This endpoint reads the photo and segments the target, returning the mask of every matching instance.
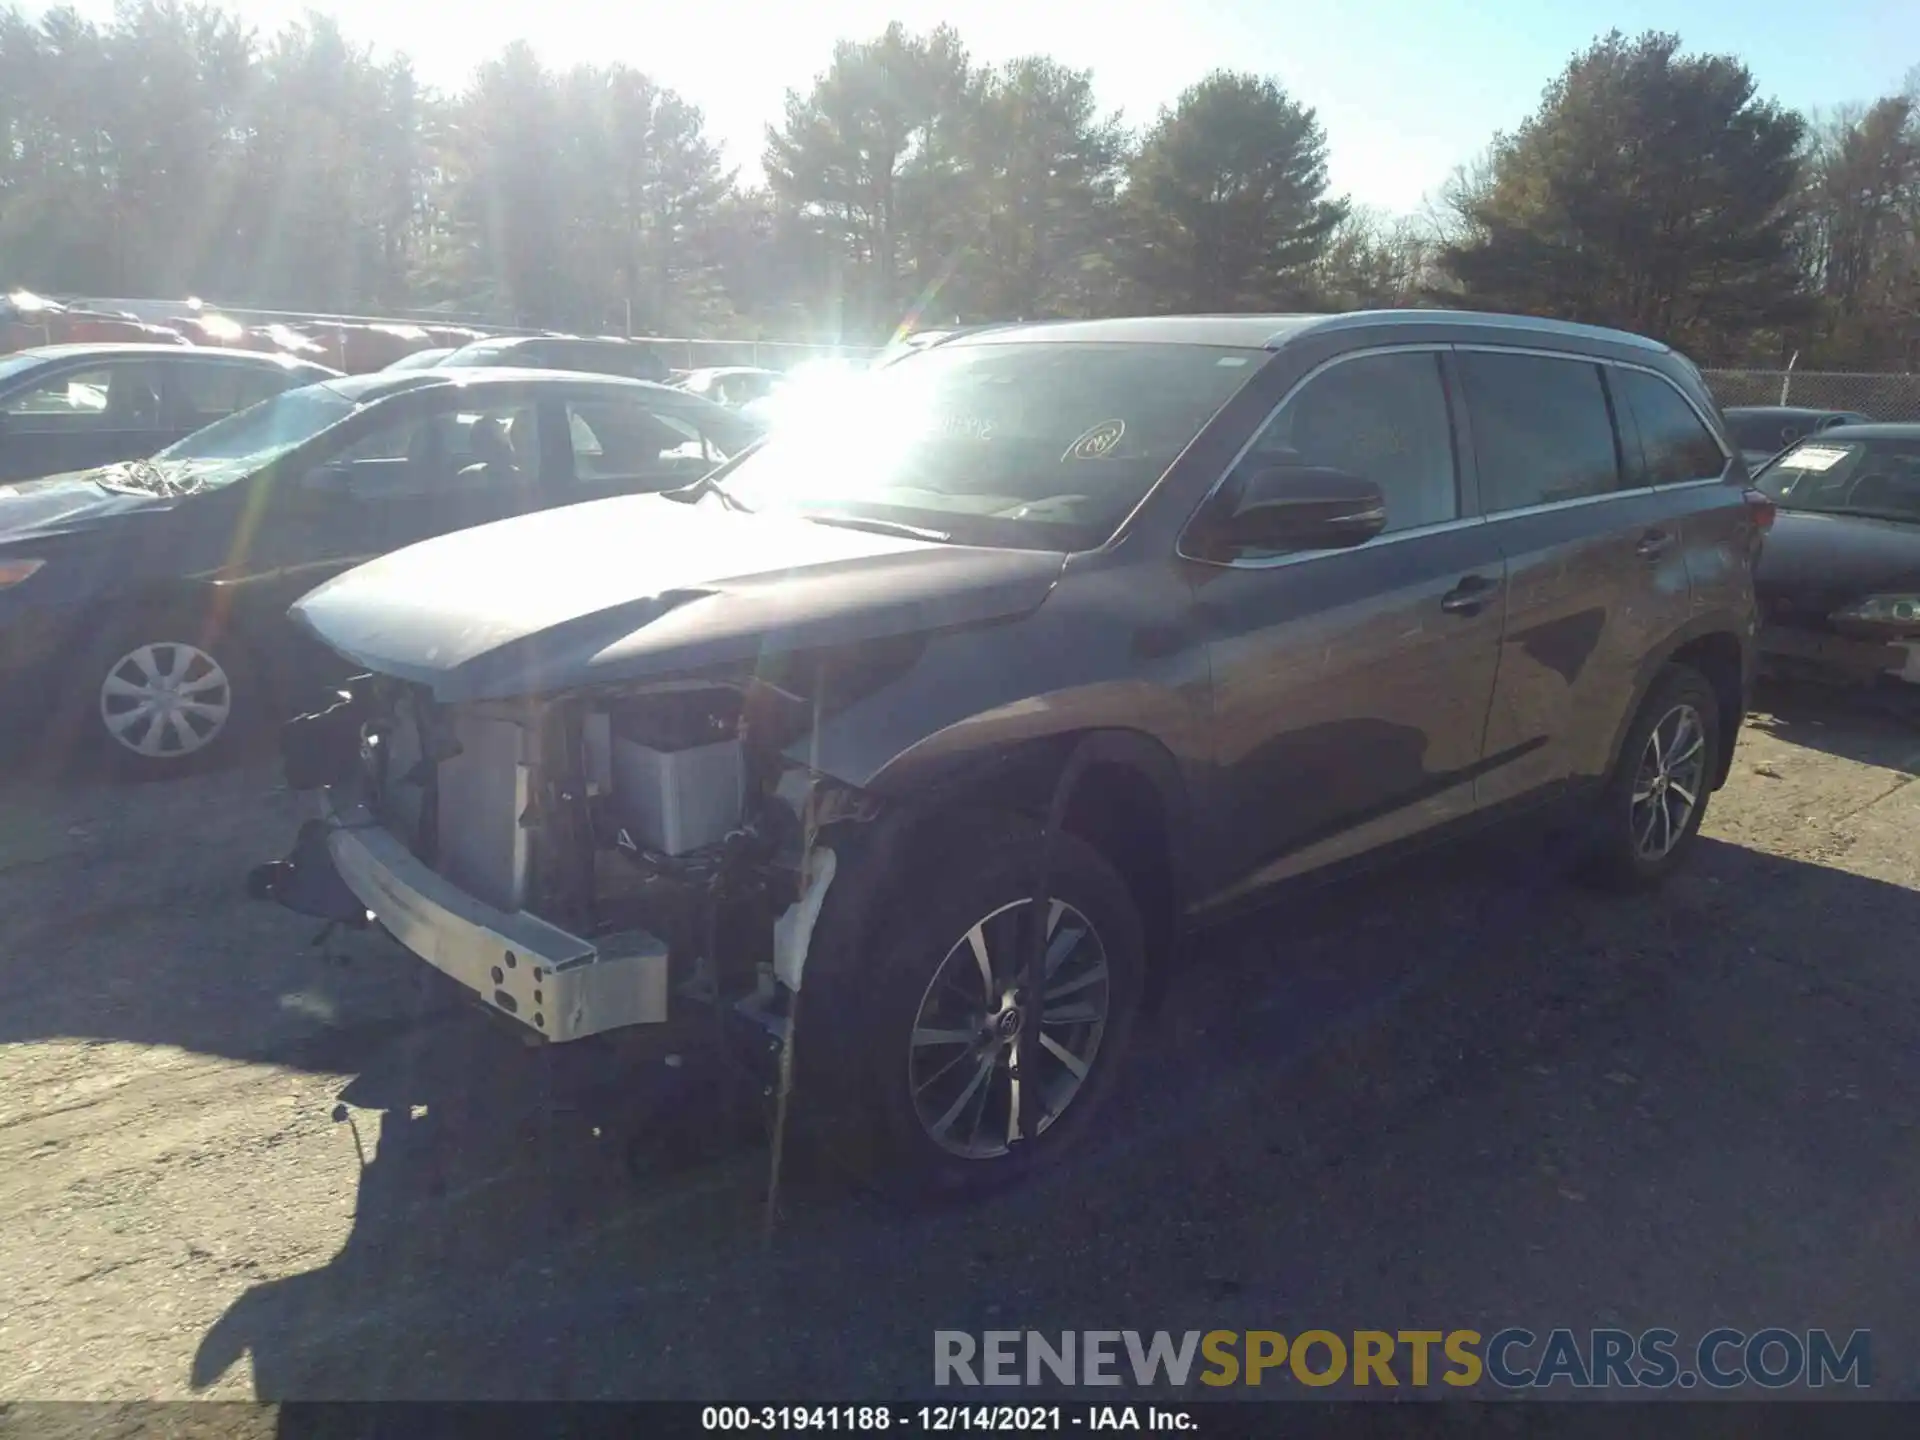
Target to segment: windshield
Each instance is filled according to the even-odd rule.
[[[164,461],[247,461],[250,469],[306,441],[354,412],[356,404],[323,383],[283,392],[196,432],[159,453],[155,458]]]
[[[1770,465],[1755,481],[1757,487],[1783,509],[1840,514],[1858,514],[1920,523],[1920,438],[1845,440],[1829,435],[1797,445]]]
[[[848,517],[918,526],[962,542],[1078,549],[1104,542],[1217,410],[1254,374],[1263,357],[1259,351],[1183,345],[1032,343],[940,347],[820,391],[805,404],[785,405],[768,440],[721,479],[730,497],[752,508],[794,510],[817,518]]]

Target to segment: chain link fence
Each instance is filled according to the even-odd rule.
[[[1920,373],[1861,373],[1743,370],[1711,370],[1703,372],[1710,388],[1722,409],[1739,406],[1792,406],[1859,413],[1879,422],[1920,422]]]

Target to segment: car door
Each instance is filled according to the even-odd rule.
[[[1630,428],[1624,441],[1606,363],[1584,356],[1488,346],[1459,346],[1456,353],[1483,510],[1507,569],[1505,624],[1477,796],[1483,808],[1543,798],[1557,787],[1604,770],[1610,743],[1634,697],[1642,663],[1653,647],[1685,624],[1692,603],[1682,528],[1673,506],[1645,480]]]
[[[570,396],[560,402],[568,444],[564,458],[568,472],[553,485],[551,503],[562,504],[627,494],[652,493],[691,484],[746,445],[743,426],[714,423],[720,416],[700,413],[710,407],[674,403],[663,392],[624,387]]]
[[[538,508],[541,490],[537,405],[531,395],[516,388],[479,398],[454,386],[390,398],[370,414],[349,422],[297,463],[257,477],[231,503],[230,529],[245,540],[232,546],[226,567],[229,583],[242,586],[251,606],[262,614],[281,615],[294,600],[336,574],[406,545]]]
[[[150,358],[73,362],[22,383],[0,402],[0,480],[27,479],[150,456],[166,443],[161,423],[158,367]]]
[[[1386,530],[1355,549],[1210,558],[1192,570],[1197,615],[1206,635],[1212,674],[1216,845],[1227,887],[1211,904],[1224,903],[1274,882],[1411,837],[1470,812],[1500,641],[1502,564],[1497,547],[1474,509],[1453,422],[1444,347],[1416,346],[1356,353],[1329,362],[1295,386],[1230,473],[1223,488],[1230,495],[1237,478],[1274,461],[1334,467],[1375,481],[1386,495]]]
[[[384,553],[443,534],[539,509],[545,492],[538,397],[528,388],[516,386],[479,391],[437,386],[406,409],[405,417],[373,430],[323,462],[325,470],[353,501],[360,533],[370,554]]]

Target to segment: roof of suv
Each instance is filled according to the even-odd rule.
[[[1400,309],[1323,314],[1243,314],[1154,316],[1041,322],[987,327],[959,334],[939,343],[1004,344],[1042,339],[1073,342],[1188,344],[1271,350],[1309,333],[1323,333],[1383,323],[1413,326],[1471,325],[1606,341],[1663,353],[1669,346],[1629,332],[1548,319],[1483,312],[1451,310]]]

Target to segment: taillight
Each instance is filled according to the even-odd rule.
[[[1777,513],[1777,506],[1770,498],[1756,489],[1749,488],[1744,491],[1744,498],[1757,528],[1761,533],[1771,529]]]

